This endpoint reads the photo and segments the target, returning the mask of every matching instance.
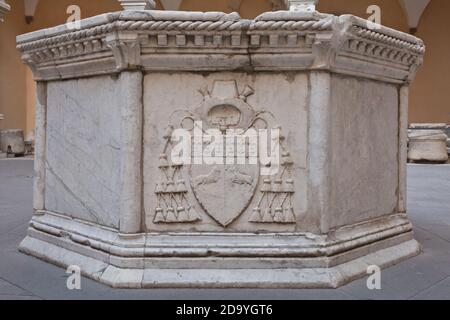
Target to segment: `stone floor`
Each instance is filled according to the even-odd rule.
[[[409,212],[416,229],[416,237],[424,246],[424,253],[416,257],[382,272],[382,290],[367,290],[366,279],[359,280],[339,289],[333,290],[209,290],[170,289],[158,290],[131,290],[113,289],[84,278],[81,283],[82,289],[78,291],[69,291],[66,286],[67,275],[64,270],[18,252],[17,246],[25,234],[32,210],[32,160],[9,159],[0,161],[0,300],[11,299],[230,299],[403,299],[450,299],[450,165],[433,166],[423,165],[412,165],[408,167],[409,185],[408,193],[409,199]]]

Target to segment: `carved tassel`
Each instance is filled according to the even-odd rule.
[[[282,192],[282,188],[283,180],[279,179],[277,179],[274,181],[273,190],[271,191],[276,192]]]
[[[191,208],[188,208],[188,220],[189,222],[193,222],[200,221],[201,220],[199,214],[195,211],[193,207],[189,207]]]
[[[287,193],[293,193],[295,192],[294,185],[294,180],[292,179],[287,179],[285,182],[284,186],[283,191]]]
[[[260,222],[262,221],[261,210],[260,208],[255,208],[254,207],[253,212],[249,221],[252,222]]]
[[[189,221],[189,218],[187,213],[184,207],[179,207],[177,208],[178,216],[178,222],[185,222]]]
[[[155,193],[158,194],[164,193],[166,190],[166,186],[165,182],[159,182],[161,183],[157,183]]]
[[[271,192],[272,190],[272,181],[269,179],[264,179],[263,185],[261,189],[261,192]]]
[[[166,192],[168,193],[172,193],[176,192],[175,185],[173,181],[169,181],[168,183],[167,181],[167,187]]]
[[[269,223],[274,222],[272,213],[272,209],[271,208],[267,208],[265,211],[262,221],[263,222],[265,223]]]
[[[288,223],[294,223],[296,222],[296,218],[294,212],[294,208],[292,207],[290,207],[285,209],[285,222]]]
[[[283,152],[282,156],[282,160],[281,163],[283,166],[288,165],[292,165],[294,163],[292,158],[290,154],[290,152],[285,151],[287,152]]]
[[[284,223],[285,221],[283,211],[283,209],[279,207],[280,208],[276,208],[275,211],[274,221],[280,223]]]
[[[170,207],[167,210],[166,218],[166,222],[177,222],[177,219],[174,208]]]
[[[170,167],[170,166],[167,159],[167,155],[165,154],[161,154],[160,157],[159,164],[159,168],[166,168]]]
[[[179,180],[177,183],[177,192],[184,193],[188,192],[188,190],[186,186],[186,184],[184,180]]]
[[[158,209],[157,207],[155,211],[155,215],[154,222],[157,223],[164,222],[165,220],[163,213],[163,209],[158,207]]]

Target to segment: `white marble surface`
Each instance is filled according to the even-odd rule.
[[[35,136],[35,149],[34,176],[33,199],[33,208],[36,214],[45,209],[45,187],[46,183],[45,179],[46,175],[46,141],[47,119],[47,82],[38,82],[36,85],[36,96],[35,117],[36,125]]]
[[[330,227],[336,227],[392,213],[397,210],[398,198],[397,194],[399,177],[398,162],[398,90],[396,86],[368,80],[364,80],[347,77],[332,76],[332,104],[331,116],[332,120],[331,145],[332,155],[330,161],[331,170]]]
[[[120,86],[118,81],[110,77],[97,78],[48,83],[47,139],[46,165],[47,169],[46,180],[46,209],[73,217],[113,227],[119,227],[120,189],[121,116],[120,111]]]
[[[307,213],[307,140],[307,128],[308,124],[307,109],[307,88],[308,82],[306,73],[290,74],[265,74],[249,75],[241,73],[219,73],[206,76],[191,73],[171,74],[155,73],[146,75],[144,83],[144,205],[146,216],[146,226],[149,231],[224,231],[228,232],[239,231],[255,231],[262,230],[271,231],[318,230],[318,218]],[[171,114],[176,110],[186,110],[193,111],[201,104],[203,96],[197,91],[205,86],[210,88],[215,80],[236,80],[240,89],[249,84],[256,93],[248,98],[248,103],[257,110],[267,110],[273,113],[287,138],[287,145],[294,159],[295,183],[296,190],[295,197],[295,212],[299,223],[295,226],[271,224],[264,225],[248,223],[253,208],[257,206],[258,198],[258,192],[262,184],[262,178],[260,179],[256,194],[248,207],[239,218],[225,229],[210,218],[202,208],[190,192],[190,199],[200,213],[202,221],[194,224],[156,225],[153,222],[156,204],[155,183],[159,177],[158,168],[159,154],[164,150],[164,132],[169,122]],[[229,190],[231,198],[240,195]]]

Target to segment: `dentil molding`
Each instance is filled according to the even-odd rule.
[[[141,69],[149,71],[169,71],[176,70],[193,71],[238,70],[283,71],[318,69],[376,79],[396,83],[407,83],[414,77],[416,68],[421,65],[425,48],[421,39],[389,28],[370,29],[365,20],[351,15],[337,16],[315,12],[301,12],[289,11],[267,12],[252,20],[242,19],[237,13],[154,11],[127,11],[105,14],[83,20],[79,30],[70,30],[64,25],[23,35],[17,37],[18,49],[21,53],[23,61],[31,67],[37,80],[47,80],[115,73],[129,69]]]

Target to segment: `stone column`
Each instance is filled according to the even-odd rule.
[[[408,138],[408,116],[409,94],[409,85],[405,85],[400,88],[399,97],[399,155],[399,178],[398,211],[402,213],[406,213],[407,203],[407,156],[408,150],[407,146]]]
[[[36,95],[36,104],[35,117],[36,121],[35,144],[35,156],[34,169],[35,173],[34,182],[34,194],[33,207],[35,211],[35,214],[42,214],[45,209],[45,200],[46,166],[46,131],[47,123],[46,119],[47,113],[47,82],[37,82]]]
[[[307,197],[312,200],[310,205],[313,212],[320,217],[320,229],[323,234],[328,233],[329,229],[328,213],[328,209],[330,190],[329,178],[330,174],[329,170],[331,149],[330,144],[330,130],[331,126],[330,119],[330,111],[331,77],[330,73],[323,71],[312,71],[310,77],[309,125],[308,165],[309,166],[310,184],[309,193],[315,197]]]
[[[143,90],[142,85],[143,77],[140,71],[126,71],[120,74],[120,80],[122,84],[122,109],[121,114],[122,118],[121,133],[122,138],[121,177],[121,187],[120,232],[124,234],[132,234],[139,233],[141,229],[142,199],[142,141],[143,119],[143,109],[142,96]]]

